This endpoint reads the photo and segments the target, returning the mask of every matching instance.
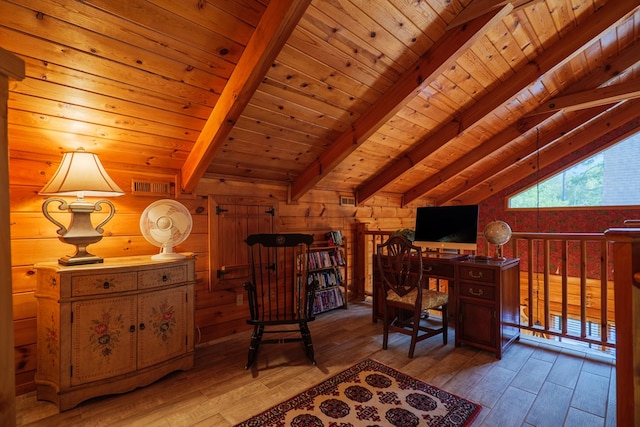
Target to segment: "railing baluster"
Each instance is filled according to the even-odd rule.
[[[587,300],[587,290],[586,286],[587,278],[587,270],[586,266],[587,254],[587,250],[586,241],[582,240],[580,243],[580,307],[581,329],[581,337],[586,338],[587,336],[587,322],[586,318]]]
[[[543,240],[543,244],[544,252],[543,250],[544,262],[543,268],[544,276],[544,329],[547,330],[551,329],[550,326],[550,284],[549,280],[550,276],[549,257],[550,249],[550,240]]]
[[[601,339],[603,344],[608,342],[609,331],[608,318],[608,270],[609,260],[607,248],[607,242],[603,241],[600,246],[601,256],[601,267],[600,271],[601,293],[600,297],[601,303]]]
[[[528,257],[527,261],[528,267],[528,282],[529,284],[528,289],[529,327],[532,327],[534,323],[533,318],[534,307],[533,288],[532,284],[534,283],[533,275],[535,270],[534,265],[534,240],[530,239],[527,243],[528,243]]]
[[[562,247],[562,258],[563,262],[562,275],[562,334],[568,334],[568,285],[569,263],[568,254],[569,244],[569,240],[564,240]]]

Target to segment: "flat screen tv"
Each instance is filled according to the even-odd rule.
[[[415,243],[429,249],[454,249],[475,251],[477,247],[478,219],[479,210],[478,205],[454,205],[446,206],[418,207],[416,215],[415,236]]]

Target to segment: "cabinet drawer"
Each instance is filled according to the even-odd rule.
[[[166,267],[140,271],[138,278],[138,288],[141,289],[163,286],[186,282],[187,278],[187,266],[175,266],[173,267]]]
[[[465,283],[461,283],[459,291],[459,296],[467,297],[471,297],[490,300],[494,301],[495,297],[495,287],[475,284]]]
[[[450,278],[454,278],[454,267],[452,264],[432,263],[427,261],[423,261],[423,274],[430,276],[440,276]]]
[[[119,292],[134,290],[137,288],[137,272],[131,272],[115,273],[101,272],[94,275],[82,275],[72,276],[71,281],[71,295],[75,296],[92,295]]]
[[[459,272],[460,270],[460,280],[471,280],[492,283],[496,282],[496,269],[478,267],[472,266],[461,266]]]

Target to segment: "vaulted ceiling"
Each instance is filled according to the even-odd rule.
[[[436,204],[476,203],[504,187],[569,154],[592,144],[606,134],[636,132],[640,119],[640,0],[203,0],[9,0],[0,2],[0,46],[25,59],[27,78],[10,84],[9,146],[12,157],[55,156],[80,146],[100,154],[105,165],[125,170],[176,175],[185,192],[193,190],[202,177],[285,183],[294,201],[315,187],[353,194],[360,205],[379,193],[397,193],[406,204],[425,197]]]

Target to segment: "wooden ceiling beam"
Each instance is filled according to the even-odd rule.
[[[454,64],[457,59],[511,10],[511,5],[505,7],[474,21],[445,33],[437,43],[414,64],[389,88],[384,95],[363,114],[353,122],[351,128],[343,133],[312,163],[293,181],[290,191],[291,200],[297,200],[316,184],[350,154],[354,151],[374,133],[411,99],[416,96],[445,70]]]
[[[183,191],[192,192],[213,159],[220,150],[238,118],[250,100],[279,52],[286,42],[312,0],[276,0],[269,3],[243,53],[204,126],[181,170],[181,183]]]
[[[568,111],[573,111],[581,109],[590,108],[595,106],[613,104],[623,100],[640,98],[640,79],[636,79],[628,82],[602,87],[592,89],[563,96],[556,97],[551,99],[527,115],[528,116],[552,112],[556,112],[561,110]],[[637,55],[640,56],[640,50]]]
[[[637,110],[640,105],[640,101],[636,100],[621,102],[613,108],[609,109],[604,105],[580,112],[568,113],[574,117],[551,130],[547,128],[540,133],[539,138],[533,137],[528,145],[479,175],[475,176],[466,183],[463,189],[457,189],[437,198],[438,205],[454,201],[462,203],[477,203],[529,176],[536,173],[541,169],[596,140],[618,128],[627,124],[637,118]],[[491,180],[482,191],[478,191],[476,187]],[[476,189],[471,196],[466,197],[462,195]],[[591,155],[596,151],[591,151],[580,158],[582,159]],[[574,129],[584,126],[578,132]],[[610,141],[606,141],[603,145],[609,145]],[[599,120],[592,120],[599,116]],[[537,178],[544,179],[544,175]],[[537,153],[540,152],[539,159]]]
[[[510,3],[513,7],[513,11],[515,11],[539,2],[544,1],[542,0],[474,0],[453,19],[446,27],[447,30],[455,28],[496,9],[504,6]]]
[[[428,135],[418,144],[369,180],[356,189],[358,204],[363,203],[387,185],[464,131],[476,125],[497,108],[517,95],[543,75],[559,67],[569,61],[593,42],[599,36],[638,7],[627,2],[607,2],[593,14],[533,61],[529,63],[512,77],[444,126],[434,134]]]
[[[495,151],[505,146],[554,114],[552,111],[532,116],[533,120],[524,118],[457,160],[451,163],[441,171],[427,178],[404,193],[403,198],[403,206],[417,199],[426,195],[435,188],[474,164],[482,160]],[[616,78],[623,72],[640,61],[640,50],[638,45],[634,44],[626,48],[617,55],[601,65],[589,75],[583,78],[566,88],[563,92],[586,93],[591,92],[586,88],[596,88]]]

